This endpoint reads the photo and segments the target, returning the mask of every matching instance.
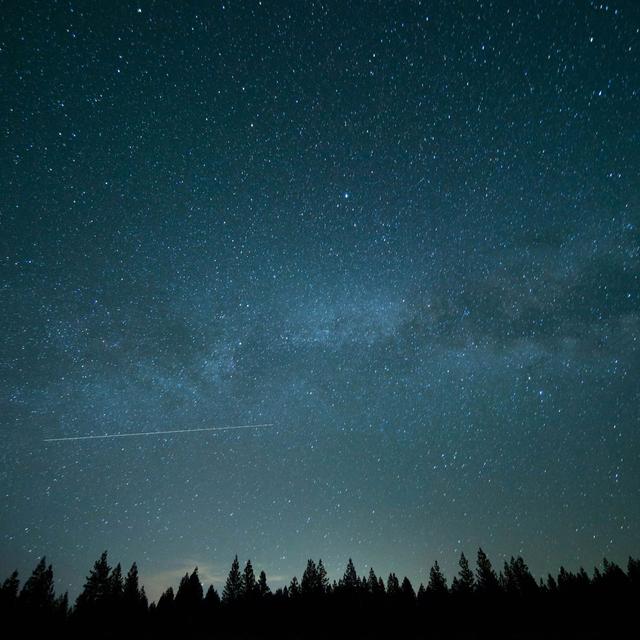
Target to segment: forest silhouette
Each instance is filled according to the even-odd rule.
[[[67,594],[55,595],[53,570],[43,557],[22,586],[16,570],[4,581],[0,589],[0,614],[3,631],[14,630],[16,637],[117,638],[423,638],[597,638],[628,637],[629,629],[637,629],[635,609],[640,602],[640,560],[630,557],[625,570],[607,559],[589,575],[582,567],[576,574],[561,567],[557,575],[536,580],[521,557],[512,558],[496,571],[484,551],[479,548],[474,571],[463,553],[460,557],[458,573],[449,585],[437,562],[430,569],[427,584],[414,588],[407,576],[401,580],[392,572],[385,581],[371,568],[366,575],[359,576],[350,558],[342,578],[331,583],[322,561],[309,560],[299,581],[295,576],[287,586],[271,591],[264,570],[257,577],[250,560],[242,568],[236,555],[220,595],[211,585],[205,592],[196,568],[183,576],[175,593],[171,586],[151,605],[139,580],[136,562],[124,576],[120,564],[110,566],[106,550],[95,562],[75,603],[71,606]]]

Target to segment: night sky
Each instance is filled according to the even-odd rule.
[[[633,1],[386,1],[26,2],[3,2],[0,42],[2,168],[0,182],[0,429],[0,578],[18,567],[24,580],[44,553],[53,564],[58,590],[76,595],[102,549],[126,566],[136,559],[151,598],[197,564],[203,581],[219,587],[235,554],[265,570],[273,588],[301,573],[309,557],[324,559],[331,579],[341,576],[350,555],[359,572],[408,575],[417,586],[437,559],[450,578],[462,549],[473,559],[480,544],[499,568],[505,556],[522,554],[535,575],[598,564],[604,555],[621,564],[640,551],[640,6]],[[272,428],[43,443],[46,438],[261,424]]]

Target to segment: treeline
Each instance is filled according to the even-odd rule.
[[[90,570],[82,591],[71,607],[66,593],[56,597],[52,567],[42,558],[22,587],[16,570],[4,581],[0,589],[0,617],[4,629],[18,629],[23,638],[48,635],[83,638],[202,638],[321,637],[516,638],[541,637],[604,638],[637,626],[636,612],[640,599],[640,560],[629,557],[626,569],[606,560],[589,575],[582,567],[576,574],[561,567],[558,575],[536,580],[521,557],[511,558],[498,572],[482,549],[478,549],[475,572],[461,553],[458,573],[449,585],[437,562],[431,567],[427,583],[415,587],[406,576],[401,581],[393,572],[385,580],[372,570],[360,577],[350,559],[341,580],[330,581],[322,561],[309,560],[300,580],[295,576],[287,586],[271,591],[264,570],[256,577],[251,561],[247,561],[242,570],[238,558],[234,559],[221,595],[210,585],[205,592],[196,568],[182,578],[176,592],[170,586],[155,603],[149,604],[135,562],[124,576],[120,564],[111,567],[105,551]]]

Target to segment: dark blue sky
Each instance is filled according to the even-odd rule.
[[[323,558],[332,578],[341,574],[350,555],[359,571],[395,572],[421,582],[436,559],[451,577],[461,549],[472,557],[480,544],[495,562],[522,553],[535,574],[637,555],[640,535],[640,135],[640,8],[636,2],[280,2],[15,2],[4,8],[0,39],[2,98],[0,417],[2,430],[0,571],[28,573],[43,553],[53,563],[60,587],[76,594],[92,562],[105,547],[113,561],[137,562],[152,597],[197,564],[205,582],[222,579],[235,553],[266,571],[274,587],[303,570],[308,557]],[[266,423],[274,428],[124,439],[43,443],[45,438]]]

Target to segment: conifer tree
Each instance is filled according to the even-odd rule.
[[[265,571],[261,569],[259,576],[257,588],[258,594],[263,599],[271,595],[271,591],[268,585]]]
[[[591,581],[587,573],[583,567],[580,567],[576,576],[576,583],[579,590],[583,593],[587,591],[590,585]]]
[[[19,597],[20,603],[23,608],[34,615],[39,616],[53,613],[55,596],[54,592],[53,575],[53,571],[50,564],[47,568],[45,557],[42,557],[34,569],[32,574],[25,583]]]
[[[500,586],[496,572],[494,570],[490,561],[482,549],[479,547],[477,557],[477,563],[476,578],[477,576],[476,588],[479,593],[492,594],[499,592]]]
[[[0,587],[0,619],[4,620],[5,625],[13,618],[16,612],[16,606],[18,602],[18,591],[20,588],[20,581],[18,577],[18,572],[14,571],[2,584]]]
[[[452,592],[458,595],[468,595],[472,593],[475,586],[475,582],[473,573],[469,566],[468,561],[464,553],[461,553],[459,561],[459,567],[460,567],[458,575],[453,581],[452,586]]]
[[[243,592],[243,583],[242,576],[240,572],[239,564],[237,554],[232,563],[231,568],[224,587],[222,597],[222,602],[225,604],[232,604],[238,602],[242,596]]]
[[[300,586],[301,588],[301,595],[308,596],[318,593],[319,589],[319,583],[317,569],[315,562],[311,559],[308,559],[306,568],[303,573]]]
[[[172,587],[168,587],[161,595],[158,601],[156,609],[160,618],[164,619],[171,618],[173,614],[175,599],[174,592]]]
[[[371,595],[376,596],[380,595],[378,578],[375,573],[373,567],[371,567],[369,573],[367,581],[367,590]]]
[[[573,586],[575,581],[575,577],[572,573],[568,571],[561,565],[557,580],[558,591],[568,593],[573,590]],[[597,580],[598,573],[594,572],[594,581]]]
[[[242,589],[243,597],[248,600],[254,600],[257,595],[257,585],[253,568],[250,560],[247,560],[242,577]]]
[[[198,571],[197,565],[189,578],[189,591],[190,599],[193,603],[198,605],[201,604],[203,597],[203,588],[199,578]]]
[[[203,598],[203,589],[198,574],[198,569],[197,566],[191,574],[185,574],[181,581],[177,592],[175,596],[175,606],[184,613],[193,614],[199,610],[201,606]]]
[[[20,584],[18,571],[14,570],[9,577],[6,578],[0,587],[0,623],[5,630],[10,629],[17,624],[19,597],[19,592]]]
[[[505,570],[506,584],[507,591],[522,596],[529,596],[537,592],[538,585],[535,579],[531,574],[521,555],[516,558],[511,557],[508,565],[505,561]]]
[[[137,565],[134,561],[126,576],[124,581],[123,592],[123,601],[126,612],[130,615],[139,615],[145,612],[148,608],[148,604],[144,589],[139,587],[139,578]]]
[[[357,592],[359,584],[358,578],[353,562],[350,557],[343,577],[340,583],[341,588],[349,592]]]
[[[139,591],[140,595],[140,607],[143,612],[144,612],[148,611],[149,605],[148,599],[145,590],[144,586],[141,586]]]
[[[210,585],[207,590],[206,594],[204,598],[204,607],[206,611],[210,613],[217,610],[220,605],[220,598],[218,594],[213,585]]]
[[[398,596],[400,592],[400,584],[396,574],[392,572],[388,575],[387,586],[386,591],[389,596],[394,597]]]
[[[121,565],[119,562],[112,570],[109,580],[109,597],[113,603],[118,603],[121,599],[123,592],[123,582]]]
[[[106,550],[95,563],[86,580],[83,590],[78,597],[76,601],[76,613],[82,614],[98,607],[102,609],[108,601],[111,590],[110,572],[111,568],[108,563]]]
[[[615,563],[610,561],[605,557],[603,560],[603,568],[601,586],[607,593],[609,597],[615,597],[623,592],[628,585],[628,580],[627,576],[620,566]]]
[[[300,595],[300,586],[298,580],[296,576],[294,576],[291,581],[289,587],[288,592],[289,598],[294,599],[298,598]]]
[[[139,598],[139,578],[137,564],[133,562],[124,580],[123,593],[124,599],[129,602],[136,602]]]
[[[328,592],[329,588],[329,582],[326,570],[323,563],[322,559],[319,559],[317,566],[317,575],[318,587],[319,593],[324,594]]]
[[[442,596],[447,595],[448,591],[445,575],[444,577],[437,561],[435,561],[430,571],[429,581],[426,589],[428,596]]]
[[[405,576],[401,584],[400,589],[403,601],[410,603],[416,600],[416,595],[413,587],[409,579]]]
[[[19,589],[19,575],[17,570],[14,570],[8,578],[7,577],[0,588],[0,607],[8,609],[9,607],[13,607],[17,601]]]
[[[175,602],[178,607],[179,605],[187,599],[188,595],[188,590],[189,574],[187,571],[181,579],[177,590],[175,594]]]

